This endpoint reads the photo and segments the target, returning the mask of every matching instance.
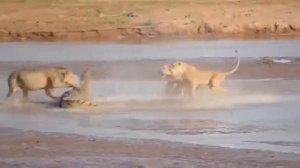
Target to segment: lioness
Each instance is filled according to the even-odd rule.
[[[12,72],[9,76],[8,79],[8,84],[9,90],[7,94],[7,98],[11,97],[14,93],[16,93],[19,88],[23,91],[23,96],[24,98],[28,98],[28,92],[31,91],[41,90],[45,90],[46,95],[52,98],[53,99],[58,99],[59,97],[53,95],[53,89],[55,88],[68,87],[77,87],[77,76],[70,70],[66,68],[60,67],[54,67],[50,68],[45,68],[29,69],[25,69],[17,71]]]
[[[170,65],[169,66],[169,72],[168,70],[169,75],[177,79],[181,79],[183,83],[186,83],[189,88],[190,92],[191,95],[194,96],[197,88],[200,85],[208,85],[211,90],[215,92],[219,92],[222,91],[221,84],[227,76],[236,72],[240,64],[240,59],[238,56],[238,60],[236,65],[232,70],[227,72],[223,72],[215,70],[201,70],[192,65],[179,61],[176,62]]]
[[[91,76],[91,72],[88,68],[87,70],[85,70],[81,76],[81,83],[79,87],[75,87],[71,90],[67,91],[63,93],[60,99],[59,106],[63,108],[85,107],[88,106],[95,106],[95,104],[93,104],[91,95],[90,94],[90,86]]]

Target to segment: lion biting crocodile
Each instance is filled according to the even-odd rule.
[[[91,72],[88,68],[87,70],[85,70],[81,76],[81,82],[79,87],[73,87],[73,89],[65,92],[62,95],[59,102],[59,106],[63,108],[72,108],[85,107],[96,106],[93,102],[92,98],[90,94],[90,88],[91,76]]]
[[[18,70],[11,73],[8,78],[8,86],[9,90],[7,94],[7,98],[9,98],[19,90],[22,90],[23,93],[23,97],[27,99],[30,91],[45,90],[46,95],[52,98],[53,99],[59,99],[59,97],[58,97],[53,94],[53,90],[56,88],[69,87],[76,87],[77,83],[76,77],[77,77],[72,71],[66,68],[62,67],[49,67],[47,68],[42,68],[24,69]]]

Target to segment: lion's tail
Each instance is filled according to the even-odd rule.
[[[231,71],[225,72],[226,77],[227,76],[232,74],[237,71],[238,67],[239,69],[240,61],[240,57],[239,56],[237,57],[238,61],[236,65]]]
[[[8,86],[9,90],[7,94],[7,98],[8,97],[12,96],[10,95],[14,93],[14,89],[18,86],[17,80],[18,76],[17,72],[13,72],[9,75],[8,80]]]

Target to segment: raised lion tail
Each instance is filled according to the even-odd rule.
[[[236,65],[231,71],[225,72],[226,77],[227,76],[230,75],[237,71],[238,67],[239,69],[240,62],[240,58],[238,55],[237,58],[238,60]],[[236,50],[236,52],[237,52],[237,51]]]

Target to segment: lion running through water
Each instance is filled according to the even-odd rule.
[[[91,75],[91,71],[89,70],[85,70],[81,76],[81,82],[79,87],[73,87],[73,89],[65,92],[62,95],[60,99],[59,106],[63,108],[67,108],[84,107],[96,106],[93,102],[92,98],[90,94],[90,89]]]
[[[161,71],[163,75],[167,77],[167,90],[169,86],[170,87],[176,92],[180,91],[182,96],[186,91],[187,90],[193,98],[197,89],[200,85],[207,85],[213,92],[218,93],[222,92],[223,89],[222,89],[221,85],[223,81],[224,81],[226,77],[234,73],[238,70],[240,63],[240,57],[237,57],[238,60],[236,66],[231,70],[227,72],[223,72],[218,70],[201,70],[194,66],[181,61],[177,61],[174,63],[167,65],[163,66]]]

